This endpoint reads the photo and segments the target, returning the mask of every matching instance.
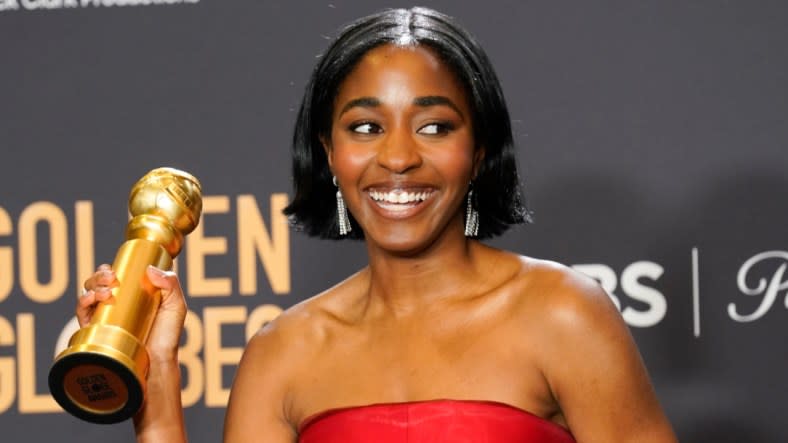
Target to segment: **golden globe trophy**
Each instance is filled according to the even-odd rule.
[[[79,418],[96,423],[114,423],[131,418],[143,404],[149,360],[145,345],[161,299],[160,291],[151,284],[146,275],[148,264],[166,270],[171,269],[173,260],[181,250],[185,235],[191,232],[198,224],[202,208],[201,187],[197,179],[188,173],[172,168],[159,168],[149,172],[134,185],[129,196],[129,210],[132,216],[126,228],[126,241],[119,249],[113,264],[119,286],[112,289],[113,302],[98,304],[89,325],[77,331],[70,339],[68,348],[57,356],[49,374],[49,389],[54,398],[66,411]]]

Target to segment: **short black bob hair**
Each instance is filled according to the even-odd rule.
[[[320,138],[330,139],[334,102],[341,83],[365,54],[372,49],[383,44],[408,45],[423,45],[433,49],[463,84],[472,109],[472,122],[477,148],[482,145],[485,150],[483,162],[473,183],[473,204],[479,213],[479,238],[488,238],[503,233],[510,225],[531,220],[522,198],[514,153],[510,119],[500,85],[486,54],[474,38],[448,16],[427,8],[416,7],[411,9],[390,9],[359,19],[345,27],[320,59],[307,85],[297,118],[293,138],[293,175],[295,191],[294,199],[284,210],[293,225],[311,236],[334,239],[347,238],[363,239],[363,232],[350,214],[352,231],[344,237],[339,235],[336,205],[336,190]]]

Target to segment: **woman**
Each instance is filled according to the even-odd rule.
[[[285,212],[308,234],[328,238],[364,238],[370,264],[334,287],[293,307],[264,327],[249,343],[236,374],[225,424],[225,442],[493,441],[508,442],[672,442],[676,440],[659,406],[637,350],[618,312],[598,285],[560,265],[493,249],[475,240],[496,235],[527,218],[519,193],[508,114],[495,73],[476,41],[444,15],[425,8],[384,11],[351,24],[336,39],[316,67],[301,106],[294,137],[295,198]],[[184,297],[175,275],[150,268],[148,277],[163,291],[163,301],[148,344],[151,360],[146,404],[134,421],[139,441],[185,441],[180,401],[177,345],[185,313]],[[96,302],[110,297],[108,289],[116,283],[112,271],[104,265],[87,283],[76,313],[84,326]]]

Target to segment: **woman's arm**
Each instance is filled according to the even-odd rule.
[[[145,402],[142,409],[134,416],[134,427],[138,443],[155,443],[162,442],[183,443],[187,442],[181,403],[180,376],[180,370],[178,362],[152,365],[147,381],[147,389]]]
[[[545,320],[546,336],[552,350],[543,363],[543,371],[570,429],[579,443],[673,443],[677,441],[669,422],[662,411],[636,346],[622,317],[605,292],[592,281],[571,271],[566,271],[567,275],[551,297]]]
[[[291,375],[289,370],[292,353],[287,350],[288,341],[276,319],[266,325],[248,343],[238,368],[231,392],[227,413],[225,418],[224,443],[294,443],[297,439],[296,432],[287,419],[285,402],[287,390],[287,381]]]

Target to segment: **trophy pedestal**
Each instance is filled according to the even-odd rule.
[[[116,423],[130,418],[141,408],[144,397],[146,375],[149,357],[143,344],[123,329],[116,326],[97,324],[79,330],[70,341],[70,346],[59,355],[49,374],[49,387],[54,398],[66,411],[79,418],[93,423],[106,424]]]

